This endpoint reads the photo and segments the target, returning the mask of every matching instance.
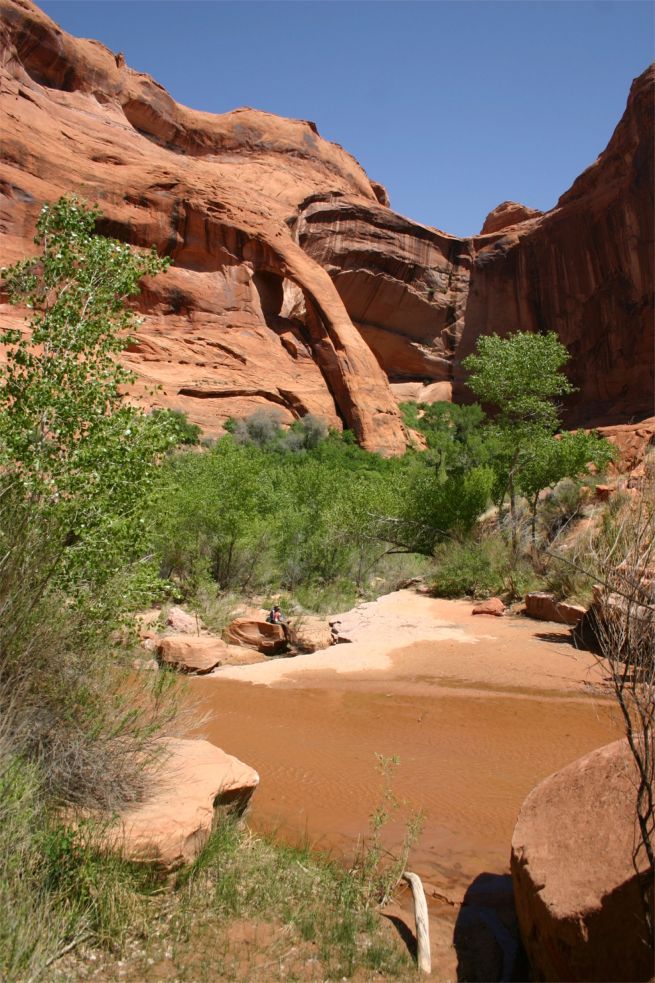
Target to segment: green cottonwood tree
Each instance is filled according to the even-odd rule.
[[[505,338],[495,335],[479,337],[476,352],[465,359],[463,365],[469,373],[467,385],[482,402],[494,408],[496,412],[491,428],[499,439],[500,450],[496,465],[498,479],[497,498],[499,505],[509,495],[513,548],[517,547],[516,493],[519,488],[518,478],[526,462],[535,456],[535,448],[543,445],[544,440],[552,437],[560,427],[559,398],[575,390],[562,371],[570,355],[552,331],[544,335],[518,332]],[[552,482],[546,479],[545,487]]]
[[[149,766],[162,751],[155,738],[175,714],[167,674],[134,674],[127,649],[115,645],[111,630],[134,598],[135,561],[144,557],[147,490],[154,483],[159,455],[176,440],[167,415],[151,418],[125,403],[121,390],[131,377],[117,359],[135,319],[124,307],[125,298],[137,291],[140,277],[163,269],[168,262],[94,234],[98,212],[74,199],[63,199],[42,209],[35,238],[41,253],[2,272],[11,299],[33,310],[29,331],[8,330],[0,338],[7,351],[7,363],[0,373],[0,711],[6,748],[38,766],[46,794],[59,802],[112,810],[142,794],[149,782]]]
[[[153,252],[139,252],[120,242],[94,234],[99,211],[74,198],[64,198],[42,208],[34,241],[42,252],[1,272],[12,303],[24,305],[33,311],[28,334],[14,328],[0,334],[0,342],[7,348],[7,364],[0,372],[0,461],[4,483],[25,507],[59,513],[64,544],[61,566],[70,582],[100,583],[114,572],[117,565],[134,555],[140,536],[142,504],[158,454],[176,440],[166,416],[149,417],[125,402],[121,388],[134,377],[117,359],[136,320],[125,306],[126,298],[138,292],[140,278],[164,270],[170,262]]]
[[[548,433],[535,437],[524,457],[517,479],[517,486],[530,503],[532,540],[534,545],[536,541],[536,519],[539,496],[542,490],[552,487],[565,478],[574,479],[588,473],[590,465],[602,471],[614,457],[614,449],[609,442],[594,432],[588,433],[582,430],[575,432],[566,432],[555,438]]]

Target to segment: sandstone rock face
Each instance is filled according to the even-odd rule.
[[[5,263],[29,252],[33,227],[41,204],[71,190],[101,203],[105,217],[100,230],[139,246],[153,245],[175,261],[169,273],[146,284],[139,305],[145,320],[126,359],[140,377],[134,394],[148,405],[176,406],[210,432],[217,432],[228,415],[242,416],[260,407],[278,407],[287,423],[311,411],[335,426],[350,425],[364,446],[390,455],[405,448],[404,428],[385,376],[351,320],[329,275],[298,246],[292,229],[303,201],[317,192],[377,203],[381,195],[354,159],[341,148],[320,138],[312,122],[283,119],[247,108],[218,116],[189,110],[177,104],[151,77],[132,71],[98,42],[70,38],[28,0],[1,0],[0,7],[1,74],[0,117],[3,136],[3,159],[0,171],[0,226],[5,234],[0,262]],[[163,390],[154,398],[149,392],[158,384]]]
[[[453,381],[452,363],[464,322],[470,274],[474,253],[472,240],[459,240],[433,229],[416,224],[380,206],[335,199],[312,199],[302,212],[297,227],[298,240],[306,252],[328,270],[350,315],[392,382],[415,381],[428,383]]]
[[[231,645],[248,647],[269,655],[284,651],[288,643],[286,634],[280,625],[250,618],[237,618],[232,621],[224,631],[223,636],[224,640]]]
[[[625,114],[604,153],[547,214],[507,202],[490,214],[480,236],[460,239],[401,217],[390,210],[387,195],[342,148],[321,139],[314,124],[244,108],[222,115],[197,112],[178,105],[152,78],[133,71],[100,43],[70,38],[28,0],[0,0],[0,119],[4,149],[0,166],[0,264],[30,253],[33,228],[41,204],[73,190],[102,204],[102,230],[136,245],[155,245],[174,260],[170,272],[145,284],[138,305],[144,320],[125,359],[139,376],[132,395],[146,406],[170,406],[183,410],[208,433],[219,433],[227,416],[244,416],[260,407],[277,409],[286,423],[311,411],[334,426],[351,426],[364,447],[390,455],[403,451],[407,439],[389,383],[400,399],[468,399],[460,363],[481,333],[556,330],[571,353],[570,376],[579,389],[567,409],[570,424],[622,424],[653,414],[652,69],[634,82]],[[0,304],[0,326],[16,322],[16,311]]]
[[[567,421],[572,425],[620,423],[652,416],[654,400],[653,277],[653,119],[655,68],[651,67],[633,83],[626,111],[604,152],[558,201],[557,206],[543,216],[476,241],[476,255],[471,277],[464,331],[460,339],[454,371],[455,399],[465,395],[460,360],[473,349],[480,332],[504,335],[518,329],[536,331],[555,330],[572,356],[567,372],[578,391],[567,404]]]
[[[106,835],[106,844],[130,860],[154,865],[166,871],[173,870],[195,858],[209,838],[215,818],[215,808],[219,805],[234,805],[243,810],[259,782],[259,776],[252,768],[204,740],[167,739],[166,744],[170,757],[162,770],[159,785],[147,801],[125,810],[119,815],[117,825]]]
[[[653,162],[652,145],[655,72],[652,67],[634,82],[624,115],[606,150],[547,214],[506,202],[489,216],[482,235],[461,239],[416,224],[374,204],[314,197],[305,207],[298,224],[299,242],[331,275],[348,310],[393,384],[450,383],[455,401],[470,399],[461,365],[481,334],[555,330],[572,355],[568,373],[579,391],[567,403],[566,418],[570,426],[616,424],[652,416],[654,400],[653,287]]]
[[[523,940],[531,963],[532,979],[554,981],[635,981],[651,979],[653,964],[653,943],[646,924],[638,876],[633,865],[634,848],[639,839],[635,827],[635,766],[626,741],[620,741],[594,751],[546,779],[531,792],[522,807],[512,840],[511,864],[517,912]],[[645,856],[638,854],[637,867],[647,878]]]

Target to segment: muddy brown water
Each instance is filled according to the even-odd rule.
[[[271,686],[221,679],[220,675],[193,680],[192,689],[212,715],[204,730],[207,738],[257,768],[262,781],[252,801],[249,821],[256,830],[275,833],[279,839],[327,850],[349,860],[368,828],[370,816],[381,802],[382,783],[377,755],[399,758],[392,789],[405,804],[404,814],[420,811],[425,815],[422,835],[411,855],[411,865],[432,885],[456,896],[481,872],[506,873],[513,830],[522,801],[540,780],[585,753],[620,736],[620,726],[611,701],[579,694],[532,691],[528,687],[511,692],[440,679],[440,685],[420,677],[369,679],[363,674],[332,679],[328,673],[305,684],[282,683]],[[390,823],[385,836],[392,849],[402,839],[403,823]]]

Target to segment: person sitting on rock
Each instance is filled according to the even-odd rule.
[[[270,623],[274,624],[278,624],[286,622],[286,618],[283,614],[279,605],[274,605],[270,611],[268,615],[266,620]]]
[[[282,628],[286,641],[291,642],[291,632],[286,618],[279,605],[274,605],[266,619],[269,623],[278,625]]]

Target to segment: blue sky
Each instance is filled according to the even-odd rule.
[[[69,33],[98,39],[125,56],[131,67],[152,74],[179,101],[194,108],[220,113],[245,104],[289,117],[314,119],[322,136],[340,143],[358,159],[372,178],[387,186],[393,208],[414,219],[460,236],[477,233],[488,211],[507,198],[546,210],[604,148],[624,109],[631,81],[654,60],[654,6],[647,0],[438,0],[431,2],[360,0],[242,0],[233,3],[210,0],[46,0],[38,4]]]

